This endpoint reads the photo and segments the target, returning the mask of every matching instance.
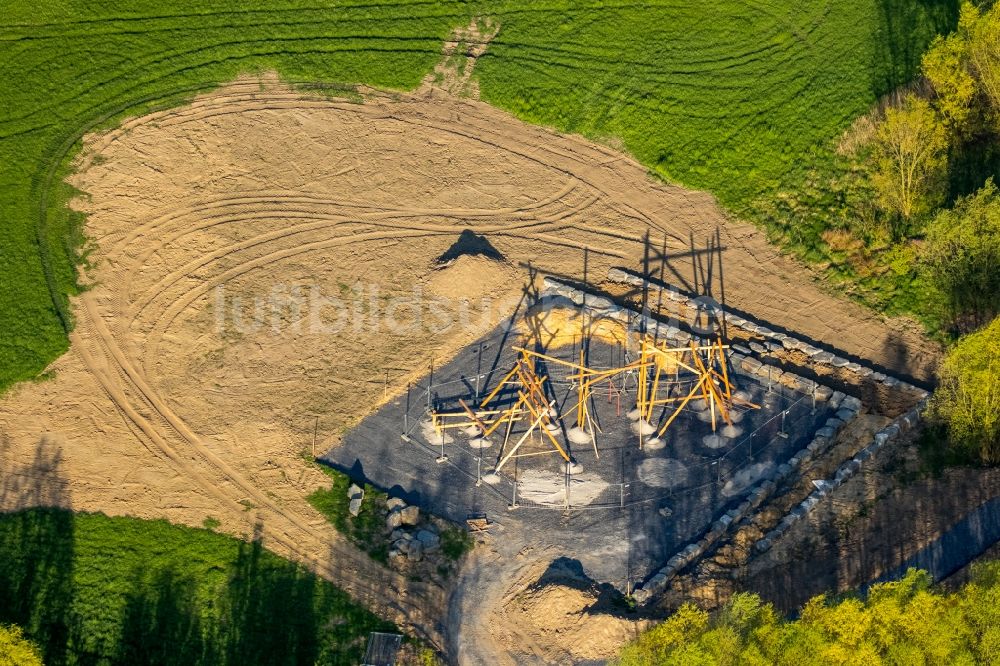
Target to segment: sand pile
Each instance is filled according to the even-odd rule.
[[[531,308],[523,319],[518,321],[518,331],[525,335],[529,344],[539,343],[543,348],[551,350],[570,345],[578,345],[585,332],[592,338],[599,339],[610,344],[625,344],[627,333],[625,326],[619,321],[604,317],[599,318],[583,313],[575,307],[565,307],[557,304],[548,306],[541,305]],[[637,339],[633,339],[632,344],[638,345]]]
[[[430,273],[426,286],[427,295],[456,301],[465,300],[474,306],[479,306],[484,298],[492,298],[508,291],[512,283],[516,284],[520,277],[515,268],[506,262],[475,255],[463,255],[446,264],[436,268]]]
[[[592,660],[606,660],[614,657],[625,643],[633,639],[647,623],[609,614],[598,610],[598,600],[593,592],[562,583],[553,582],[524,591],[508,604],[506,611],[508,618],[516,623],[518,629],[534,641],[549,648],[548,655],[556,662],[568,663],[567,658],[574,663]]]

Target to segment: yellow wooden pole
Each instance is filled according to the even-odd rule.
[[[727,362],[721,339],[718,340],[720,355],[720,361],[722,369],[723,380],[726,388],[726,397],[731,400],[732,396],[732,389],[728,374]]]
[[[570,462],[570,459],[562,447],[547,428],[543,426],[538,429],[547,435],[550,441],[566,462]],[[538,421],[544,424],[544,419],[547,415],[547,409],[552,405],[547,405],[540,412],[536,412],[535,408],[529,400],[525,404],[530,412],[537,418],[541,417]]]
[[[646,342],[643,338],[640,348],[640,370],[638,386],[637,405],[640,414],[640,418],[644,418],[646,407],[645,403],[646,397],[646,376],[647,372],[646,363],[647,354],[646,347]]]
[[[535,358],[549,362],[558,364],[572,368],[582,370],[586,370],[581,357],[581,361],[579,364],[554,357],[535,351],[516,346],[511,348],[524,356]],[[581,356],[582,358],[582,349]]]
[[[516,373],[518,369],[517,365],[515,363],[515,367],[501,380],[490,394],[486,398],[481,401],[479,406],[482,407],[486,406],[502,389],[507,383]]]
[[[495,468],[495,472],[498,472],[503,466],[516,452],[519,448],[527,439],[533,430],[541,424],[543,415],[536,415],[535,420],[530,427],[521,437],[511,449],[500,461]],[[544,426],[540,429],[544,430]]]
[[[653,362],[654,378],[648,406],[647,411],[646,420],[652,423],[652,415],[654,408],[653,402],[654,402],[656,398],[661,370],[661,361],[659,356],[655,356]]]
[[[702,378],[689,393],[668,419],[658,433],[658,437],[662,437],[672,423],[681,412],[688,402],[693,398],[695,393],[701,388],[705,378]]]
[[[483,437],[487,437],[494,432],[497,428],[504,420],[504,418],[508,418],[513,422],[515,416],[523,401],[524,400],[520,399],[506,411],[506,416],[503,418],[499,418],[484,432]]]
[[[461,397],[458,401],[469,417],[477,427],[479,427],[481,432],[485,432],[487,427],[476,415],[469,407],[464,401]]]

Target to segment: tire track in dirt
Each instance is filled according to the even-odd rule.
[[[197,437],[186,425],[157,395],[116,342],[115,338],[104,325],[94,300],[84,295],[86,317],[120,372],[137,391],[141,400],[206,461],[220,472],[224,480],[234,484],[241,493],[254,500],[258,507],[269,509],[290,522],[302,533],[309,534],[310,528],[298,516],[275,505],[217,456],[203,447]],[[237,500],[219,489],[223,486],[204,477],[190,462],[179,456],[157,429],[131,406],[127,393],[112,386],[91,352],[83,357],[88,367],[102,382],[109,396],[129,418],[181,472],[209,490],[217,499],[224,500],[232,511],[241,508]],[[273,243],[297,234],[345,223],[342,215],[322,222],[298,226],[261,236],[200,258],[173,272],[153,287],[153,297],[147,296],[129,314],[137,314],[163,291],[163,287],[213,260],[230,255],[235,251]],[[390,231],[372,232],[360,236],[336,238],[267,253],[230,269],[217,278],[218,283],[255,267],[266,266],[278,258],[310,250],[343,244],[401,237],[399,226]],[[114,272],[119,287],[132,284],[131,276],[146,260],[164,246],[190,232],[185,217],[196,213],[192,211],[174,211],[168,218],[172,224],[181,226],[182,230],[169,239],[161,239],[140,253],[126,272],[117,267]],[[451,217],[486,216],[497,217],[497,212],[471,209],[451,211],[412,208],[395,211],[377,211],[376,216],[383,217],[406,215],[421,216],[433,214]],[[410,222],[406,236],[418,236],[427,233],[459,233],[467,225],[414,225]],[[142,226],[114,245],[116,249],[127,250],[129,245],[157,231],[157,223]],[[269,533],[286,547],[303,555],[314,549],[302,549],[301,542],[282,530],[270,526]],[[499,223],[491,228],[513,230],[520,228],[555,229],[554,223],[541,223],[530,220],[514,225]],[[149,340],[150,355],[157,356],[157,334],[168,328],[172,315],[165,324],[156,328]],[[543,205],[557,200],[572,191],[574,184],[570,183],[552,197],[539,203]],[[201,208],[201,212],[231,207],[234,202],[223,200]],[[245,217],[224,216],[201,223],[207,225],[241,220]],[[168,313],[178,314],[193,298],[189,291],[179,307],[168,308]],[[249,215],[256,217],[261,213],[251,202],[239,201]],[[569,215],[563,210],[546,217],[557,220]],[[129,290],[119,288],[119,304],[126,300]],[[527,213],[524,207],[500,212],[512,214]],[[277,201],[278,211],[289,207]],[[579,210],[589,204],[585,204],[569,211]],[[195,299],[203,290],[196,290]]]
[[[133,119],[88,143],[83,165],[138,133],[168,130],[181,137],[193,124],[203,128],[246,116],[261,122],[288,114],[333,113],[370,123],[376,132],[411,134],[511,157],[498,181],[518,177],[518,169],[537,168],[544,175],[518,181],[531,201],[477,208],[475,198],[439,205],[433,196],[420,205],[404,198],[365,199],[263,184],[266,189],[240,189],[155,203],[149,213],[95,234],[103,267],[95,273],[100,288],[77,298],[80,324],[73,338],[85,365],[142,443],[233,516],[247,519],[241,500],[251,500],[264,523],[266,538],[390,617],[417,626],[441,645],[435,618],[442,618],[443,590],[413,582],[375,563],[341,537],[318,529],[308,505],[271,496],[249,473],[238,467],[239,456],[206,439],[186,420],[182,403],[157,389],[165,339],[187,312],[216,286],[256,271],[280,276],[282,262],[320,256],[351,260],[345,248],[389,247],[386,243],[441,242],[467,229],[503,240],[538,268],[573,273],[578,249],[602,256],[601,268],[618,263],[632,265],[643,256],[643,237],[649,232],[666,237],[670,251],[687,250],[690,234],[709,235],[719,226],[736,259],[726,275],[740,277],[736,292],[750,304],[776,298],[779,307],[797,302],[789,284],[804,273],[772,250],[753,229],[727,222],[708,196],[649,181],[643,167],[610,149],[522,124],[483,104],[438,97],[434,90],[397,98],[367,90],[364,104],[318,98],[291,91],[263,90],[257,80],[194,101],[190,106]],[[827,321],[852,326],[844,308],[814,288],[799,299],[807,314],[790,312],[789,321],[803,321],[817,304],[834,308]],[[444,192],[454,185],[433,166],[417,161],[415,175]],[[776,265],[759,265],[758,255]]]
[[[233,252],[276,241],[298,234],[325,229],[331,226],[356,224],[444,234],[456,234],[470,227],[466,225],[422,224],[392,224],[391,219],[410,216],[428,216],[459,219],[472,216],[468,212],[439,209],[413,209],[383,210],[350,218],[346,214],[322,213],[301,209],[272,199],[266,202],[275,205],[272,211],[259,206],[237,214],[221,214],[212,216],[208,220],[188,226],[185,219],[179,217],[173,221],[182,226],[181,230],[145,248],[133,263],[133,270],[129,271],[131,278],[137,268],[165,246],[193,233],[219,224],[244,222],[249,219],[315,219],[320,221],[286,228],[269,234],[264,234],[200,257],[163,278],[151,291],[160,292],[179,277]],[[558,212],[539,214],[534,218],[514,217],[518,222],[505,222],[506,212],[499,212],[491,215],[480,211],[475,215],[482,218],[499,218],[499,222],[475,226],[477,233],[492,233],[500,235],[517,235],[516,232],[529,229],[534,233],[559,229],[556,223],[581,212],[597,201],[597,197],[589,197],[585,202]],[[131,316],[143,310],[153,297],[148,295],[129,310]],[[187,214],[192,218],[198,211]],[[339,205],[336,201],[328,205]]]
[[[154,299],[160,298],[163,292],[182,278],[211,263],[239,252],[311,232],[324,230],[339,226],[374,226],[385,227],[394,231],[402,230],[452,236],[470,227],[466,225],[416,225],[411,223],[404,225],[393,225],[387,221],[382,223],[365,223],[337,215],[304,214],[300,212],[281,211],[264,215],[259,211],[253,211],[249,214],[217,219],[214,224],[237,223],[252,219],[256,220],[297,218],[318,219],[322,221],[292,226],[279,231],[260,235],[201,256],[166,275],[140,299],[124,310],[131,321],[139,317]],[[499,236],[513,235],[522,230],[531,230],[526,236],[554,244],[562,244],[580,249],[588,246],[582,243],[573,243],[544,234],[566,228],[566,224],[557,223],[578,211],[571,211],[549,217],[548,223],[531,223],[486,225],[476,226],[477,233],[492,233]],[[131,279],[143,262],[134,262],[127,278],[120,280],[121,284],[132,284]],[[163,248],[164,243],[158,247],[147,248],[144,254],[146,258]],[[367,240],[380,240],[393,237],[392,232],[382,236],[368,236]],[[618,252],[606,252],[611,256],[622,259],[625,254]],[[177,234],[171,241],[177,240],[187,234]],[[601,249],[593,252],[602,253]]]
[[[82,357],[87,367],[98,380],[111,400],[120,410],[170,462],[177,472],[184,475],[234,513],[243,514],[247,509],[240,500],[252,499],[256,507],[258,520],[266,527],[266,538],[279,544],[300,561],[311,563],[329,578],[385,615],[413,623],[415,627],[428,628],[435,625],[422,615],[431,599],[425,598],[428,592],[400,575],[385,570],[346,542],[325,543],[313,537],[314,529],[301,514],[279,506],[208,448],[162,400],[125,356],[104,324],[95,299],[86,294],[82,297],[80,334],[74,333]],[[410,594],[372,598],[358,582],[366,577],[388,583],[394,590],[409,590]],[[169,442],[170,430],[182,439],[188,458]],[[332,547],[337,565],[317,559],[317,554],[325,552]],[[137,408],[129,395],[133,390],[148,409]],[[167,428],[158,427],[140,411],[159,418]],[[117,373],[132,391],[110,377]],[[296,528],[294,532],[281,526],[282,519]],[[427,637],[436,639],[432,629]],[[239,492],[228,491],[230,485]]]

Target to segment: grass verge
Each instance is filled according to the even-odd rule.
[[[73,513],[62,509],[35,509],[0,516],[0,624],[17,623],[41,647],[47,666],[62,664],[157,665],[234,664],[360,664],[369,631],[395,631],[394,626],[372,615],[329,582],[264,550],[259,542],[249,543],[206,530],[175,526],[166,522]]]

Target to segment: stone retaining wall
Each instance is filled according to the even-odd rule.
[[[745,354],[730,350],[729,360],[746,373],[783,385],[813,397],[818,402],[828,401],[836,413],[816,433],[812,440],[750,491],[741,503],[718,518],[698,541],[688,545],[668,560],[664,566],[634,590],[633,595],[637,602],[644,603],[664,590],[671,579],[681,570],[702,555],[734,526],[738,524],[764,503],[780,485],[793,478],[805,464],[826,450],[846,423],[855,417],[862,407],[860,400],[754,358],[749,348]],[[631,329],[638,329],[678,344],[684,344],[693,339],[692,335],[673,325],[660,322],[647,315],[618,305],[608,298],[589,293],[551,278],[545,278],[542,298],[562,297],[596,317],[607,317],[623,322]]]
[[[809,513],[820,501],[838,488],[851,478],[887,444],[903,433],[915,427],[920,421],[920,415],[926,407],[926,400],[922,400],[920,404],[896,419],[874,435],[873,441],[867,446],[859,451],[850,459],[842,463],[831,479],[818,481],[816,489],[785,516],[777,526],[754,544],[754,551],[762,554],[771,548],[775,540],[779,538],[798,521],[806,517]]]
[[[770,476],[752,489],[745,500],[735,508],[728,511],[715,521],[701,539],[687,546],[667,561],[665,566],[634,591],[633,596],[638,603],[645,603],[655,595],[663,592],[672,578],[679,572],[709,550],[734,526],[746,519],[770,498],[780,486],[797,478],[803,468],[809,461],[825,452],[835,439],[838,432],[855,417],[861,408],[860,400],[834,391],[830,398],[832,407],[837,410],[835,417],[831,417],[824,426],[820,428],[809,443],[790,458],[788,462],[778,466]]]

